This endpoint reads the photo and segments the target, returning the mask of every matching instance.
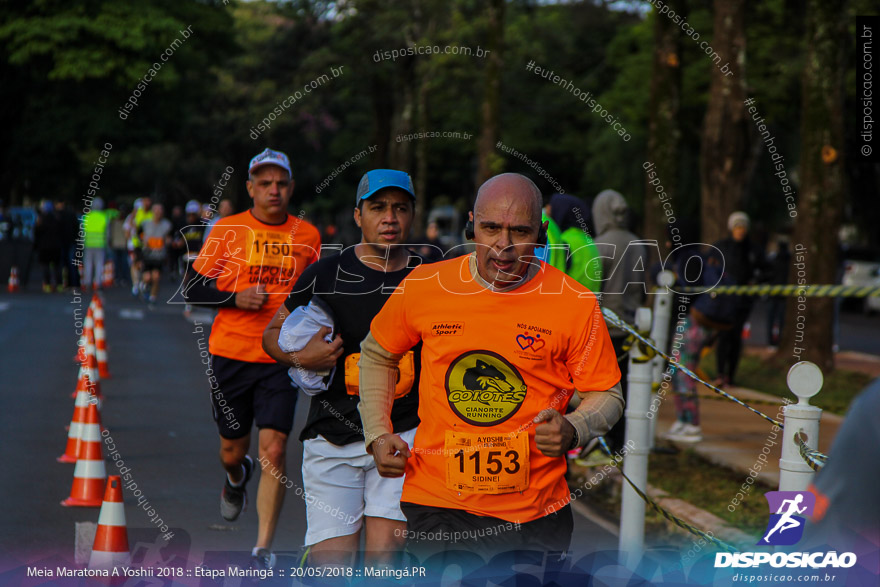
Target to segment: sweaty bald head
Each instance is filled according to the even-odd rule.
[[[475,251],[478,271],[485,281],[497,287],[504,287],[519,282],[525,277],[539,234],[541,223],[541,193],[531,180],[519,174],[507,173],[490,178],[479,188],[472,215],[475,232],[474,241],[477,246]]]
[[[483,183],[478,190],[474,206],[474,212],[478,217],[483,206],[493,204],[498,198],[529,207],[530,215],[540,224],[542,202],[542,194],[535,184],[528,178],[518,173],[504,173],[490,178]]]

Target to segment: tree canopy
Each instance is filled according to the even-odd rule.
[[[247,2],[156,0],[123,4],[107,0],[40,0],[0,5],[0,63],[3,79],[2,199],[15,203],[47,197],[76,203],[86,190],[98,151],[108,142],[114,146],[100,183],[104,198],[126,200],[149,194],[171,204],[207,199],[225,166],[235,168],[230,195],[244,207],[247,160],[269,145],[290,155],[296,181],[294,206],[304,208],[320,224],[349,217],[351,197],[361,173],[372,167],[395,165],[414,173],[426,205],[455,204],[464,213],[475,193],[488,58],[476,54],[489,48],[489,3],[474,0],[389,2],[378,0]],[[543,168],[565,192],[588,198],[608,187],[622,192],[638,215],[643,213],[655,18],[660,18],[647,2],[554,2],[511,0],[505,3],[500,57],[498,140]],[[754,99],[797,181],[805,20],[801,1],[746,2],[746,94]],[[701,133],[708,103],[711,64],[698,43],[685,36],[681,42],[680,140],[676,203],[678,215],[699,217]],[[759,152],[745,182],[744,208],[767,230],[792,230],[767,153]],[[878,194],[876,177],[845,157],[848,181],[843,221],[860,226],[866,239],[876,239],[877,212],[861,209]],[[525,69],[530,62],[559,76],[597,101],[629,134],[627,141],[570,89]],[[688,1],[687,20],[703,41],[713,42],[713,3]],[[530,173],[548,196],[555,189],[533,166],[498,148],[491,159],[494,169]],[[119,112],[162,56],[180,40],[143,90],[125,120]],[[403,134],[446,131],[470,138],[435,137],[404,141]],[[871,14],[868,1],[850,2],[850,13]],[[253,138],[259,123],[280,109],[267,129]],[[344,165],[320,194],[314,188]],[[855,101],[854,83],[846,83],[846,101]],[[471,54],[444,52],[447,47],[470,48]],[[285,108],[282,103],[300,92],[301,98]],[[303,87],[328,77],[306,93]],[[848,137],[857,131],[848,121]]]

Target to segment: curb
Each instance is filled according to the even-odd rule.
[[[710,533],[715,537],[738,548],[752,545],[756,539],[717,516],[684,500],[672,497],[664,490],[648,484],[645,492],[661,506],[675,516],[705,532]],[[575,500],[571,504],[574,511],[611,533],[619,537],[619,517],[611,517],[602,510],[596,508],[588,503]],[[675,532],[683,536],[691,537],[695,541],[703,539],[667,521],[668,526]],[[617,484],[621,485],[625,482],[617,470],[608,475],[608,479]],[[650,508],[649,504],[645,504],[646,510]]]
[[[733,526],[719,517],[690,503],[680,499],[669,496],[668,492],[648,484],[646,493],[661,506],[677,517],[706,532],[711,532],[714,537],[737,547],[753,543],[756,539]],[[687,536],[696,536],[672,524],[672,526]]]

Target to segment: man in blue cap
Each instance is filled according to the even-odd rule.
[[[419,257],[405,247],[414,217],[414,193],[410,176],[402,171],[379,169],[365,173],[359,184],[353,218],[363,234],[360,243],[336,255],[326,257],[307,268],[263,335],[263,349],[284,366],[313,371],[337,369],[327,389],[312,398],[307,422],[300,437],[304,445],[302,472],[308,525],[304,543],[310,548],[309,564],[322,567],[353,566],[361,535],[365,531],[365,564],[376,566],[396,563],[406,539],[406,520],[399,506],[404,478],[380,477],[372,457],[366,453],[359,411],[359,371],[360,343],[369,331],[371,322],[397,285],[411,272]],[[405,354],[399,363],[399,375],[390,418],[394,431],[411,444],[418,424],[418,387],[419,353],[416,349]],[[278,345],[280,327],[291,312],[319,299],[334,317],[335,337],[327,343],[331,329],[321,328],[302,350],[286,353]]]

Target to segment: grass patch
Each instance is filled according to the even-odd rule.
[[[684,547],[691,542],[690,538],[646,504],[645,523],[645,531],[646,541],[655,544],[660,543],[673,546]],[[591,488],[582,499],[588,500],[591,505],[604,512],[615,523],[619,522],[621,503],[621,484],[613,482],[607,478]],[[596,469],[583,469],[573,466],[572,475],[568,486],[573,490],[578,487],[582,487],[591,475],[595,474]]]
[[[668,492],[673,497],[679,498],[714,514],[733,526],[757,538],[764,529],[768,518],[767,503],[762,494],[775,489],[756,481],[751,490],[732,512],[727,508],[743,484],[747,476],[710,463],[690,449],[673,454],[660,454],[652,453],[649,457],[649,483]]]
[[[780,397],[796,398],[788,388],[786,378],[790,365],[743,352],[737,371],[736,385]],[[825,374],[822,390],[810,400],[811,404],[833,413],[843,415],[852,401],[872,380],[871,376],[860,372],[836,369],[829,374]],[[700,362],[700,367],[711,379],[717,376],[715,352],[714,349]]]
[[[650,453],[648,483],[667,492],[672,497],[684,500],[719,517],[732,526],[758,539],[766,525],[768,517],[767,505],[762,493],[775,489],[758,482],[754,483],[750,492],[731,513],[727,506],[745,481],[745,476],[708,462],[691,450],[670,454]],[[684,534],[674,525],[646,504],[646,536],[653,542],[684,546],[692,542],[695,537]],[[590,502],[619,520],[621,498],[621,485],[613,483],[604,482],[588,492]],[[598,470],[572,466],[570,488],[582,486],[586,479]]]

